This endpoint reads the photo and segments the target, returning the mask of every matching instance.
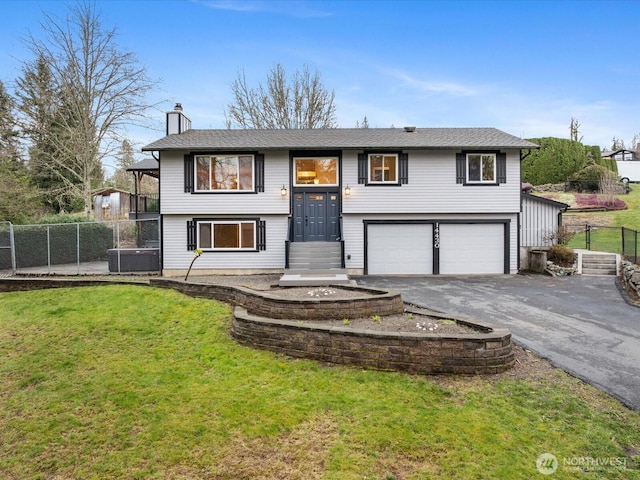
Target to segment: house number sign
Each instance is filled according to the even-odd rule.
[[[440,245],[440,238],[439,227],[439,223],[435,223],[434,226],[434,248],[439,249]]]

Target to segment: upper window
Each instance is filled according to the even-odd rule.
[[[324,158],[294,158],[295,178],[295,185],[303,185],[307,186],[312,185],[338,185],[338,159],[334,157],[328,157]]]
[[[368,183],[398,183],[398,154],[370,154],[368,157],[369,168]]]
[[[496,155],[493,153],[487,153],[485,154],[467,154],[467,183],[496,183]]]
[[[196,191],[254,191],[254,155],[195,155],[196,167]]]
[[[256,222],[252,221],[245,222],[231,221],[201,221],[197,223],[198,247],[203,250],[256,250]]]

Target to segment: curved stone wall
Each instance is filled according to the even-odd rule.
[[[490,374],[502,372],[510,368],[514,362],[510,332],[505,329],[494,329],[480,322],[476,323],[447,314],[446,319],[452,319],[478,329],[478,333],[453,335],[421,333],[381,332],[343,327],[303,324],[295,320],[271,319],[250,314],[243,307],[235,307],[232,325],[232,335],[238,342],[252,347],[273,351],[294,357],[312,359],[317,361],[357,366],[374,369],[402,371],[419,374]]]

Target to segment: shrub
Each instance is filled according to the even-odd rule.
[[[577,194],[575,197],[577,207],[582,208],[603,208],[609,210],[623,210],[627,208],[626,202],[613,196],[607,195],[601,196],[594,194]]]
[[[570,248],[565,245],[560,244],[556,244],[551,246],[549,251],[547,255],[547,259],[557,265],[564,267],[571,267],[574,263],[574,251]]]

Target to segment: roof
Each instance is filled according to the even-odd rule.
[[[169,135],[143,147],[143,151],[188,150],[271,150],[280,149],[295,150],[392,148],[396,149],[499,149],[503,148],[536,149],[538,145],[494,128],[418,128],[410,132],[402,128],[362,128],[340,129],[230,129],[200,130],[194,129],[178,134]]]
[[[91,194],[94,196],[100,195],[104,196],[105,195],[109,195],[113,193],[120,193],[130,195],[130,192],[120,189],[112,187],[103,187],[103,188],[92,190]]]
[[[528,199],[553,206],[560,209],[564,211],[569,208],[568,204],[543,197],[522,192],[522,197]]]
[[[140,171],[155,170],[159,170],[159,165],[158,161],[154,158],[146,158],[138,162],[137,162],[126,169],[126,171]]]

